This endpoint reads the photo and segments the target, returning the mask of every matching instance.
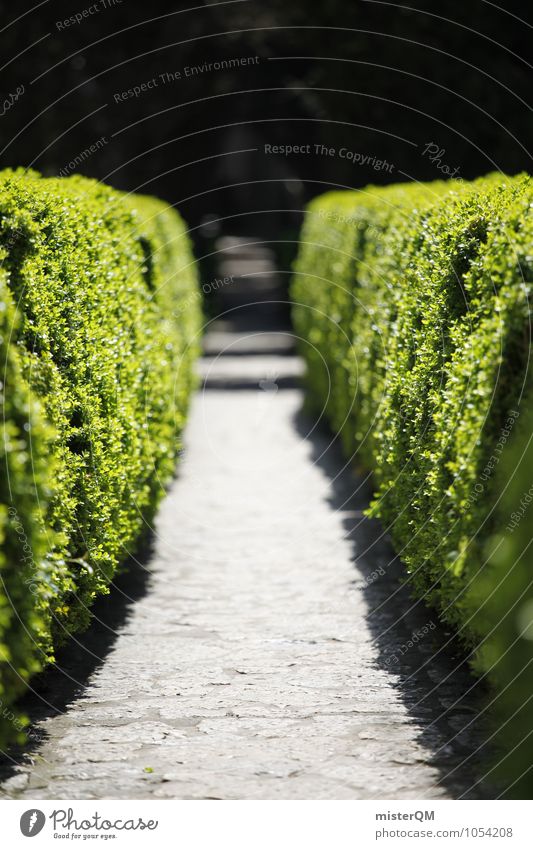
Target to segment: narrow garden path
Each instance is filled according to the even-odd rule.
[[[449,638],[434,625],[435,615],[412,602],[398,583],[398,566],[378,524],[362,516],[369,492],[344,464],[338,448],[303,415],[298,378],[302,369],[288,330],[241,331],[219,321],[207,339],[207,354],[201,365],[203,384],[194,399],[179,473],[158,515],[152,549],[126,582],[97,608],[98,622],[37,686],[41,700],[31,697],[28,708],[34,717],[34,745],[5,767],[1,795],[16,798],[184,798],[259,799],[450,798],[469,792],[479,754],[462,763],[479,745],[478,700],[467,672],[441,644]]]

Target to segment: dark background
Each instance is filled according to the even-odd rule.
[[[37,6],[2,2],[2,100],[24,85],[24,93],[1,116],[0,166],[31,166],[46,174],[57,174],[99,138],[106,140],[74,170],[126,189],[154,193],[177,205],[191,227],[200,253],[216,233],[261,234],[267,237],[297,231],[301,207],[310,197],[333,186],[353,187],[402,180],[432,180],[444,175],[438,164],[467,179],[497,169],[513,174],[532,167],[528,147],[532,118],[528,77],[532,28],[524,19],[527,4],[506,3],[504,10],[489,2],[439,2],[412,0],[412,6],[391,2],[323,0],[241,0],[217,3],[110,0],[47,1]],[[313,152],[315,143],[338,149],[344,147],[389,163],[388,171]],[[253,64],[185,76],[185,68],[244,57],[259,57]],[[311,144],[311,153],[285,157],[264,153],[264,144]],[[155,78],[159,85],[118,103],[115,95]],[[78,23],[60,26],[60,22],[94,5],[99,9]],[[442,152],[433,162],[423,150],[430,142]],[[163,83],[159,75],[178,71],[182,78]]]

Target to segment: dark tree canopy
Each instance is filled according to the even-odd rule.
[[[230,0],[218,3],[118,0],[99,0],[95,3],[57,0],[34,8],[2,3],[5,21],[28,12],[3,30],[2,95],[10,99],[25,88],[2,117],[1,165],[31,165],[46,174],[79,172],[108,181],[121,189],[148,191],[178,204],[193,227],[207,215],[242,215],[229,228],[254,230],[258,222],[245,215],[260,208],[297,209],[305,199],[334,185],[356,186],[410,179],[429,180],[451,173],[468,178],[497,169],[512,173],[531,168],[526,134],[531,124],[527,78],[532,26],[518,17],[527,13],[518,2],[507,3],[504,9],[486,0],[458,3],[451,0],[413,0],[415,6],[377,0],[311,2],[300,0]],[[299,146],[301,152],[265,153],[265,145]]]

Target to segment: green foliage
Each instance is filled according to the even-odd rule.
[[[476,667],[501,688],[512,661],[494,662],[500,651],[482,604],[491,588],[508,575],[509,560],[486,567],[486,540],[503,521],[495,509],[500,489],[496,474],[521,414],[529,385],[530,317],[529,299],[533,272],[533,224],[529,215],[533,199],[533,183],[530,178],[494,175],[468,183],[457,181],[366,189],[360,192],[330,193],[312,202],[306,216],[292,291],[295,327],[302,339],[301,351],[307,359],[310,399],[342,436],[345,449],[362,466],[372,469],[377,490],[372,511],[383,520],[407,568],[409,582],[473,648]],[[521,705],[527,676],[522,677],[523,686],[509,692],[510,704]],[[520,662],[510,646],[508,656]]]
[[[490,700],[491,734],[497,744],[491,774],[498,778],[510,797],[531,798],[533,787],[533,685],[533,576],[531,566],[533,559],[532,505],[533,501],[533,415],[526,411],[517,425],[517,433],[498,475],[498,489],[501,494],[494,530],[485,547],[486,566],[475,586],[475,618],[478,632],[485,635],[477,650],[476,667],[482,673],[486,671],[494,685]]]
[[[3,437],[1,441],[0,504],[0,653],[1,744],[19,726],[8,709],[31,675],[53,657],[54,649],[71,633],[87,626],[94,597],[103,593],[149,523],[163,489],[173,473],[191,387],[200,309],[193,258],[182,221],[174,211],[155,199],[124,195],[86,178],[44,179],[35,174],[8,171],[0,173],[0,297]]]

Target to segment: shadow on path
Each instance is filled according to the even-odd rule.
[[[32,761],[47,738],[41,721],[63,714],[72,703],[81,697],[90,684],[92,676],[102,666],[112,649],[121,629],[127,622],[134,606],[149,590],[151,578],[149,570],[145,564],[149,563],[153,547],[152,536],[147,536],[136,556],[131,558],[127,567],[110,585],[110,594],[97,600],[92,609],[92,623],[86,632],[72,636],[56,654],[56,662],[31,680],[31,689],[18,703],[18,710],[29,718],[30,724],[27,730],[28,740],[24,746],[13,748],[0,756],[0,782],[4,782],[15,775],[19,766]]]
[[[404,568],[396,556],[380,522],[363,516],[372,496],[370,481],[357,476],[346,461],[339,443],[326,428],[315,427],[310,416],[301,411],[294,420],[297,431],[311,444],[313,461],[326,473],[331,482],[330,506],[341,516],[347,538],[353,545],[354,574],[353,589],[363,593],[369,609],[367,621],[377,652],[377,666],[390,674],[393,684],[419,730],[418,739],[432,753],[429,762],[439,771],[440,783],[455,797],[484,798],[491,793],[478,782],[487,759],[484,741],[484,720],[479,715],[487,699],[486,688],[470,674],[466,657],[454,634],[440,624],[436,612],[411,595]]]

